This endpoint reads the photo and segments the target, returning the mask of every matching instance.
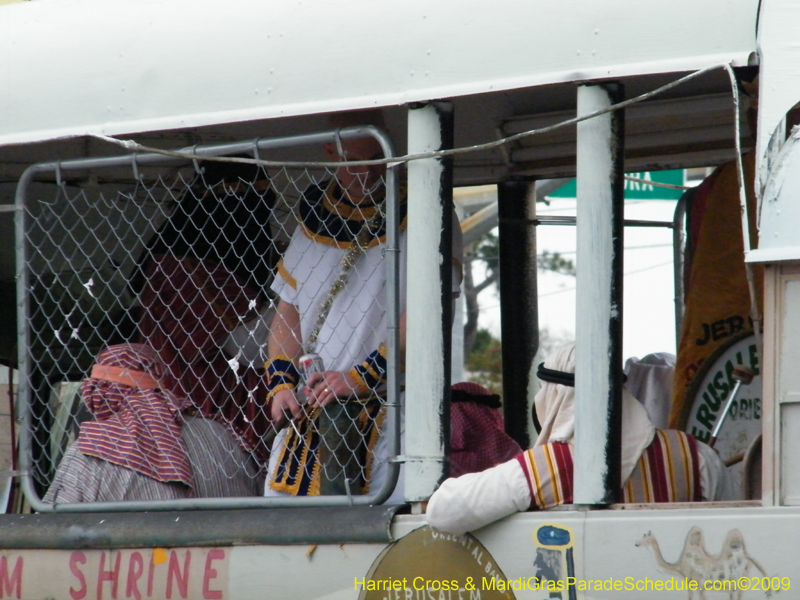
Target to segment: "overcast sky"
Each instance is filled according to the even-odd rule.
[[[624,298],[623,317],[624,321],[623,350],[624,357],[636,356],[641,357],[652,352],[676,352],[675,330],[672,240],[672,230],[664,228],[639,228],[627,227],[625,231]],[[575,332],[575,277],[539,271],[539,327],[549,329],[550,334],[558,338],[573,339]],[[537,230],[538,252],[557,252],[574,261],[576,244],[575,228],[566,226],[540,226]],[[625,219],[672,221],[676,201],[647,201],[626,201]],[[482,310],[479,326],[490,329],[498,338],[500,331],[499,300],[495,287],[482,292],[480,299]],[[553,199],[549,207],[539,203],[538,207],[539,214],[575,216],[575,199]],[[483,264],[475,262],[476,282],[483,278]]]

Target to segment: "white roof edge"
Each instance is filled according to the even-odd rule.
[[[17,144],[97,133],[117,135],[289,117],[473,95],[552,84],[696,70],[723,63],[744,65],[756,49],[757,0],[673,0],[669,3],[643,3],[632,0],[565,0],[557,3],[511,0],[461,0],[458,4],[420,0],[348,0],[346,12],[335,2],[298,3],[243,0],[41,0],[4,6],[0,29],[3,82],[0,86],[0,145]],[[724,27],[707,27],[722,14],[726,15]]]
[[[761,249],[752,250],[746,253],[745,260],[746,263],[769,263],[776,262],[800,260],[800,246],[789,246],[785,247]]]
[[[280,105],[246,109],[168,116],[157,118],[111,121],[86,127],[74,126],[57,129],[47,129],[0,135],[0,146],[73,138],[94,134],[113,136],[153,131],[161,131],[208,126],[223,123],[243,122],[350,110],[403,105],[415,102],[561,83],[587,81],[648,74],[690,72],[728,63],[737,66],[747,65],[749,51],[736,54],[721,54],[670,60],[624,64],[587,69],[579,73],[572,71],[552,72],[541,75],[472,82],[466,84],[424,88],[399,93]]]
[[[800,3],[796,0],[770,0],[760,3],[759,29],[757,42],[760,59],[759,88],[769,92],[760,94],[758,116],[756,151],[757,186],[765,186],[770,172],[769,146],[773,135],[788,111],[800,100],[800,45],[797,41],[797,24],[800,20]]]

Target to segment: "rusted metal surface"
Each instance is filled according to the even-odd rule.
[[[253,544],[281,545],[298,544],[386,543],[391,541],[390,526],[393,517],[400,507],[371,507],[290,508],[136,513],[69,513],[18,515],[0,515],[0,538],[4,549],[85,549],[210,546],[229,546]]]

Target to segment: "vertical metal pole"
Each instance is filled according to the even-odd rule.
[[[451,330],[451,375],[450,380],[452,384],[464,381],[464,364],[465,360],[464,349],[464,322],[466,307],[466,303],[462,287],[462,292],[453,305],[453,324]],[[454,206],[454,210],[459,222],[463,219],[463,215],[459,208]],[[464,267],[463,255],[460,259],[462,262],[462,270]]]
[[[684,310],[684,280],[686,237],[685,226],[688,195],[695,193],[691,191],[683,194],[676,204],[673,220],[673,248],[674,290],[676,349],[680,343],[681,329]]]
[[[453,325],[451,332],[451,383],[456,383],[464,381],[464,364],[465,360],[464,351],[464,329],[465,307],[466,304],[463,291],[454,304]]]
[[[452,165],[449,159],[434,158],[409,162],[408,167],[408,257],[407,324],[405,436],[405,498],[409,503],[427,500],[447,473],[445,458],[449,443],[449,408],[451,307],[452,241]],[[410,107],[408,118],[408,152],[417,153],[451,148],[453,143],[453,124],[452,105],[443,101]]]
[[[624,115],[617,111],[579,123],[577,127],[577,256],[576,415],[574,481],[574,503],[589,505],[606,505],[617,501],[620,489],[621,398],[622,384],[622,294],[624,187]],[[579,86],[577,98],[578,115],[586,115],[623,100],[623,87],[617,84]]]
[[[536,205],[528,183],[504,182],[498,185],[499,243],[501,321],[503,380],[503,400],[505,427],[508,434],[523,448],[531,446],[528,431],[528,399],[533,362],[538,346],[537,277],[536,240],[535,226],[529,218],[529,204]]]

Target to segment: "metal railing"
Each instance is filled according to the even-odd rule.
[[[223,232],[217,243],[209,241],[202,227],[194,227],[213,253],[191,257],[196,264],[209,258],[231,276],[217,290],[236,282],[232,289],[252,316],[258,300],[265,308],[276,302],[264,281],[254,281],[256,272],[274,274],[279,251],[275,241],[289,239],[292,208],[313,185],[319,188],[336,179],[335,167],[303,168],[288,162],[278,170],[275,160],[269,161],[270,174],[259,164],[260,153],[279,152],[294,147],[327,144],[368,137],[377,141],[387,159],[396,156],[388,135],[373,126],[357,126],[305,135],[192,147],[169,156],[155,152],[34,164],[23,173],[16,194],[16,227],[19,364],[20,473],[23,491],[32,508],[38,511],[153,511],[219,508],[373,505],[386,502],[396,486],[399,472],[400,428],[399,413],[400,201],[398,197],[398,164],[388,166],[385,177],[385,242],[382,247],[386,286],[385,304],[387,365],[384,399],[379,401],[383,422],[379,432],[388,447],[386,475],[380,487],[361,494],[327,496],[198,498],[194,497],[166,500],[49,504],[41,500],[57,469],[55,462],[67,441],[50,439],[54,428],[66,431],[82,418],[73,398],[58,398],[56,384],[85,378],[98,352],[109,345],[137,341],[174,349],[180,346],[158,320],[148,336],[141,331],[141,313],[150,310],[142,291],[151,288],[147,266],[157,254],[180,259],[162,236],[182,202],[202,207],[207,200],[229,215],[250,203],[270,213],[270,222],[280,230],[259,238],[271,246],[258,248],[252,239],[245,239],[245,248],[238,248]],[[265,419],[263,400],[252,395],[241,405],[256,409],[228,418],[220,405],[212,417],[224,424],[254,457],[259,442],[267,447],[277,433]],[[232,160],[235,168],[249,167],[254,174],[249,180],[240,169],[218,183],[199,164],[231,164],[231,155],[245,155],[255,160]],[[245,380],[238,372],[259,367],[258,361],[238,355],[226,356],[229,369],[224,375],[238,384]],[[240,270],[234,262],[248,258],[259,257],[256,267]],[[193,242],[182,238],[185,229],[171,227],[171,241]],[[190,341],[197,329],[183,325],[179,333]],[[177,321],[178,308],[165,302],[164,312]],[[213,353],[222,353],[223,340],[214,335]],[[233,325],[245,325],[243,314],[232,314]],[[214,332],[203,331],[206,346]],[[195,403],[194,413],[209,416]],[[223,386],[222,393],[233,395],[233,390]],[[234,231],[247,229],[239,223]],[[267,424],[256,432],[258,422]],[[193,219],[184,215],[184,225]]]

